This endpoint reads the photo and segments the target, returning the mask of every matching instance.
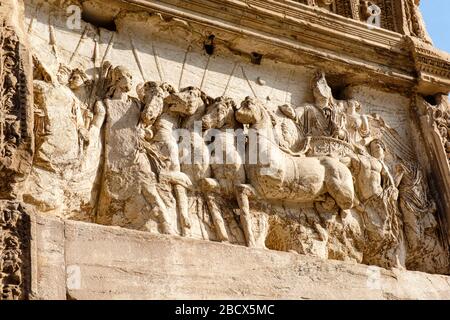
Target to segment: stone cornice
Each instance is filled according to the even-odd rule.
[[[447,93],[450,86],[450,55],[416,39],[412,38],[409,38],[410,43],[418,73],[418,91],[424,94],[436,94],[436,88],[441,87],[443,88],[442,93]]]
[[[414,88],[420,80],[419,91],[423,88],[427,94],[448,91],[449,67],[443,67],[446,72],[432,68],[433,64],[443,65],[442,55],[434,58],[440,61],[429,64],[421,58],[414,58],[421,49],[414,49],[406,36],[384,29],[369,29],[365,23],[337,15],[324,10],[288,0],[191,0],[187,1],[173,0],[114,0],[113,2],[124,9],[132,11],[142,10],[159,13],[165,17],[177,18],[188,22],[190,26],[206,34],[218,32],[232,34],[241,38],[241,41],[235,41],[230,49],[241,52],[250,53],[253,49],[269,58],[294,64],[308,64],[338,74],[347,74],[346,81],[353,83],[363,82],[388,87]],[[418,79],[416,75],[426,69],[430,76]],[[84,0],[100,2],[104,0]],[[418,43],[420,48],[420,41],[412,41]]]

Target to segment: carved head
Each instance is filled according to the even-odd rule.
[[[131,72],[127,68],[123,66],[118,66],[111,70],[110,77],[110,86],[109,95],[113,95],[115,93],[127,93],[131,91],[133,83],[132,81],[133,79]]]
[[[61,63],[57,72],[57,78],[58,82],[62,85],[68,85],[69,81],[70,78],[72,74],[72,70],[68,67],[62,64]]]
[[[354,100],[349,100],[348,102],[347,100],[347,105],[346,110],[347,114],[360,113],[362,109],[361,106],[361,105],[358,101]]]
[[[212,129],[213,128],[218,129],[222,128],[226,125],[233,127],[235,126],[236,122],[234,114],[237,108],[236,104],[231,98],[227,97],[220,97],[215,99],[212,105],[208,107],[208,111],[202,119],[202,126],[204,130]]]
[[[204,107],[209,104],[211,100],[204,92],[199,89],[195,87],[188,87],[181,90],[177,93],[172,94],[165,99],[165,102],[171,105],[170,110],[183,116],[192,116],[197,112],[199,108]]]
[[[145,104],[149,103],[156,97],[164,99],[171,94],[173,94],[177,91],[170,85],[171,84],[152,81],[147,81],[149,82],[143,83],[138,85],[136,89],[138,96],[141,102]]]
[[[163,83],[151,81],[140,85],[137,88],[137,93],[140,100],[144,105],[144,110],[141,115],[141,120],[144,124],[148,126],[152,125],[161,114],[164,109],[164,99],[170,95],[175,93],[175,89],[170,85],[166,83]]]
[[[295,121],[297,116],[297,114],[295,110],[291,105],[285,104],[286,105],[279,106],[279,110],[287,117]]]
[[[241,103],[241,107],[235,112],[235,116],[237,121],[245,125],[253,125],[259,123],[263,120],[264,116],[264,109],[262,103],[257,99],[250,97],[246,97],[246,99]]]
[[[312,85],[314,98],[315,100],[316,106],[320,108],[324,108],[328,106],[333,99],[332,91],[327,82],[325,75],[325,73],[321,71],[317,71],[313,79],[313,83]]]
[[[7,273],[14,273],[19,267],[22,262],[20,258],[20,253],[21,252],[16,249],[8,249],[3,251],[3,271]]]
[[[383,141],[379,139],[375,139],[371,141],[368,146],[370,155],[379,160],[384,160],[385,153],[386,149],[386,147]]]
[[[72,72],[68,82],[69,87],[73,90],[76,90],[86,85],[89,80],[89,79],[86,73],[80,69],[76,68]]]

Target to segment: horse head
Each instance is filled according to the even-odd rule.
[[[208,108],[207,112],[202,118],[202,126],[203,130],[213,129],[232,128],[237,128],[238,126],[235,117],[235,112],[237,109],[237,105],[231,98],[222,96],[223,97],[216,98],[213,102]]]
[[[175,92],[175,90],[170,84],[150,81],[145,83],[138,86],[136,90],[140,101],[144,104],[144,109],[141,115],[141,121],[144,125],[148,126],[152,125],[161,114],[164,109],[164,99]]]
[[[183,117],[187,117],[192,116],[200,110],[204,110],[211,100],[204,92],[199,89],[195,87],[188,87],[183,89],[176,93],[171,94],[168,98],[164,101],[171,105],[170,110],[175,113],[179,114]]]
[[[276,119],[272,112],[269,111],[263,103],[259,100],[251,97],[247,97],[241,104],[241,106],[235,113],[236,120],[240,123],[244,125],[248,125],[256,129],[265,129],[272,128],[276,123]]]

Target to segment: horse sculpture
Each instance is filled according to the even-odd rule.
[[[141,143],[151,157],[151,161],[156,168],[160,181],[164,180],[173,186],[180,216],[181,229],[183,236],[188,236],[191,228],[191,222],[189,216],[189,202],[187,189],[192,187],[196,177],[193,172],[200,175],[205,174],[202,169],[206,166],[206,172],[209,165],[202,163],[196,166],[196,170],[187,167],[182,158],[186,150],[182,147],[191,148],[191,144],[184,144],[179,147],[179,141],[173,133],[180,129],[180,120],[182,120],[182,129],[186,127],[186,121],[200,119],[206,109],[205,95],[197,89],[189,87],[177,92],[167,83],[147,82],[138,88],[139,97],[144,103],[144,109],[141,116],[141,125],[143,130]]]
[[[327,198],[327,194],[332,197],[341,210],[347,210],[353,208],[355,194],[352,175],[349,168],[337,159],[329,157],[295,157],[281,150],[277,144],[273,129],[275,118],[259,100],[248,97],[242,102],[240,109],[235,112],[236,120],[244,125],[249,125],[250,135],[254,135],[257,139],[249,139],[249,146],[247,146],[247,160],[254,155],[250,150],[256,150],[251,144],[257,143],[259,160],[255,163],[246,162],[245,167],[249,184],[238,184],[236,193],[241,211],[244,231],[248,246],[254,246],[254,238],[250,224],[250,214],[249,197],[255,196],[274,201],[278,200],[299,203],[317,202]]]
[[[167,101],[171,106],[171,111],[179,115],[182,120],[180,128],[182,129],[181,136],[182,140],[179,144],[181,164],[181,169],[191,180],[193,184],[193,188],[199,187],[199,191],[204,194],[209,211],[216,230],[216,234],[219,241],[224,242],[229,241],[225,224],[215,199],[215,195],[210,186],[204,181],[214,181],[211,178],[211,163],[209,151],[202,136],[202,120],[208,107],[213,100],[196,87],[188,87],[170,96]]]
[[[237,189],[236,186],[245,183],[245,174],[244,163],[242,156],[237,148],[237,139],[240,137],[235,134],[235,129],[241,126],[236,120],[234,114],[236,108],[236,104],[231,98],[225,97],[218,97],[209,107],[207,113],[202,119],[202,127],[205,131],[205,137],[214,137],[214,141],[210,145],[212,146],[210,164],[213,178],[205,178],[202,182],[202,188],[205,193],[207,201],[216,229],[218,236],[221,241],[228,241],[225,225],[222,218],[221,209],[217,206],[215,197],[219,194],[224,197],[235,198]],[[242,131],[241,138],[246,139]],[[243,225],[247,221],[241,221]],[[245,140],[243,142],[245,146]]]

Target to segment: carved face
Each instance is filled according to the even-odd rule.
[[[58,82],[62,85],[67,85],[71,76],[71,70],[68,68],[64,66],[60,66],[60,67],[57,74],[57,78]]]
[[[172,94],[166,98],[165,102],[170,104],[171,106],[170,110],[176,113],[178,113],[184,116],[191,116],[195,114],[199,108],[205,105],[206,96],[200,89],[192,87],[187,88],[183,89],[178,93]]]
[[[15,272],[22,261],[21,262],[20,256],[20,252],[16,249],[8,249],[3,251],[3,270],[9,273],[11,273]]]
[[[163,99],[165,98],[175,91],[170,85],[166,83],[162,83],[150,81],[140,85],[137,88],[137,93],[140,100],[145,104],[149,103],[156,97]]]
[[[261,106],[255,98],[247,97],[241,104],[241,108],[236,111],[235,116],[237,121],[243,124],[252,125],[258,123],[262,118],[261,110]]]
[[[226,123],[232,121],[234,117],[234,111],[236,108],[234,101],[230,98],[224,97],[220,97],[215,100],[213,104],[209,108],[208,112],[202,119],[202,126],[204,130],[207,130],[213,128],[219,129],[223,127]]]
[[[347,114],[361,113],[361,106],[358,101],[353,100],[349,100],[347,103],[347,107],[346,110]]]
[[[124,67],[118,66],[120,67],[116,67],[113,71],[113,81],[115,88],[121,91],[122,92],[127,92],[131,91],[133,83],[132,80],[133,78],[129,70]]]
[[[330,101],[333,98],[331,89],[328,84],[324,73],[322,72],[317,72],[313,80],[313,93],[316,105],[322,108],[327,107]]]
[[[75,70],[72,74],[69,80],[69,86],[73,91],[82,87],[86,84],[87,78],[79,71]]]
[[[284,115],[293,120],[295,120],[297,116],[296,112],[292,106],[286,104],[279,107],[280,110]]]
[[[375,158],[381,160],[383,160],[385,155],[385,147],[383,143],[379,140],[376,140],[372,141],[369,147],[370,151],[370,154]]]

